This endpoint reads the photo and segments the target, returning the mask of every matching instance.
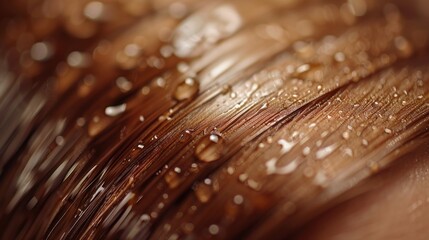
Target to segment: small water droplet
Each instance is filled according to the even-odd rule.
[[[178,173],[174,171],[169,171],[165,174],[164,179],[165,181],[169,187],[169,188],[173,189],[177,187],[181,182],[182,180]]]
[[[323,187],[326,186],[327,178],[326,174],[322,171],[318,171],[320,172],[317,172],[315,177],[314,178],[314,182],[315,184]]]
[[[201,203],[205,203],[209,201],[211,198],[213,194],[213,190],[211,186],[206,184],[199,184],[194,187],[194,191],[197,198]]]
[[[140,220],[146,222],[150,220],[150,216],[147,214],[143,214],[142,216],[141,214]]]
[[[55,139],[56,144],[59,146],[65,145],[64,144],[65,140],[64,139],[62,136],[57,136]]]
[[[93,2],[89,2],[85,7],[83,12],[85,17],[89,18],[88,19],[96,21],[103,20],[106,14],[106,10],[104,5],[102,2],[96,1],[91,1]]]
[[[349,132],[347,131],[343,132],[342,135],[343,139],[348,140],[350,136]]]
[[[307,147],[304,147],[302,152],[304,156],[308,156],[309,155],[311,150],[310,147],[306,146]]]
[[[141,91],[142,95],[148,95],[149,94],[151,89],[149,88],[151,87],[145,86],[141,88]]]
[[[176,100],[181,101],[188,99],[194,98],[198,93],[199,91],[199,85],[198,81],[197,81],[192,78],[187,78],[187,79],[177,86],[173,96]]]
[[[86,122],[85,118],[81,117],[77,119],[76,122],[77,126],[82,127],[86,124]]]
[[[304,64],[302,65],[297,68],[296,68],[295,72],[296,70],[296,73],[301,74],[306,72],[310,70],[310,65],[308,64]]]
[[[285,139],[280,139],[279,141],[278,139],[278,144],[282,145],[281,146],[281,154],[284,154],[290,151],[295,145],[295,143],[286,141]]]
[[[91,58],[89,54],[76,51],[74,51],[69,54],[67,58],[67,62],[69,66],[77,68],[84,68],[89,66],[91,61]]]
[[[132,82],[130,82],[127,78],[123,77],[120,77],[116,79],[116,84],[119,89],[123,92],[127,92],[131,90],[133,85]]]
[[[231,86],[227,84],[226,84],[222,86],[221,92],[222,94],[226,94],[230,92],[231,90]]]
[[[115,106],[110,106],[105,109],[105,113],[107,116],[114,117],[119,115],[125,111],[127,106],[126,107],[126,103],[123,103],[123,104]]]
[[[238,205],[241,205],[244,201],[244,197],[241,195],[235,195],[233,198],[233,202]]]
[[[141,52],[141,50],[140,46],[134,43],[132,43],[127,45],[126,45],[123,50],[124,54],[129,57],[132,58],[138,57]]]
[[[392,132],[392,130],[388,128],[385,128],[384,131],[386,134],[391,134]]]
[[[158,77],[156,80],[156,85],[159,87],[164,88],[166,84],[166,80],[162,77]]]
[[[265,163],[267,176],[268,175],[275,174],[286,175],[284,174],[289,174],[296,170],[296,169],[298,166],[297,161],[295,161],[295,160],[282,167],[277,167],[276,165],[278,160],[277,158],[273,158],[271,159]]]
[[[238,178],[240,182],[244,182],[248,179],[248,175],[245,173],[241,173],[243,174],[240,174]]]
[[[340,62],[344,62],[345,60],[345,54],[341,52],[336,52],[338,53],[335,53],[334,57],[335,61]]]
[[[53,53],[53,49],[52,45],[46,42],[38,42],[34,44],[33,44],[30,51],[31,58],[37,61],[45,61],[52,57]]]
[[[191,140],[192,136],[191,132],[193,131],[189,129],[186,130],[180,135],[179,140],[181,142],[187,142]]]
[[[211,224],[208,229],[210,234],[213,235],[217,235],[219,232],[219,226],[215,224]]]
[[[203,137],[197,145],[195,149],[195,154],[197,158],[201,161],[206,162],[210,162],[218,160],[221,156],[223,151],[223,140],[219,135],[215,134],[210,134],[209,136]]]
[[[231,98],[233,99],[237,97],[237,93],[235,92],[231,92],[230,95]]]
[[[316,153],[316,158],[318,159],[322,159],[329,155],[336,149],[337,145],[338,144],[334,144],[329,146],[328,146],[318,150]]]
[[[352,157],[353,155],[353,150],[350,148],[346,148],[345,150],[344,148],[344,153],[349,156]]]
[[[409,41],[404,37],[403,36],[399,36],[394,39],[395,48],[396,47],[404,57],[408,57],[408,56],[412,55],[413,51],[413,47]]]
[[[374,162],[372,162],[372,161],[368,163],[368,166],[373,173],[375,173],[379,171],[380,169],[380,167],[378,163]]]

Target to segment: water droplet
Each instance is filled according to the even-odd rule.
[[[310,147],[306,146],[307,147],[304,147],[302,152],[304,156],[308,156],[309,155],[311,150]]]
[[[241,173],[243,174],[240,174],[238,178],[240,182],[244,182],[248,179],[248,175],[245,173]]]
[[[151,87],[145,86],[141,88],[141,93],[144,95],[148,95],[149,94],[151,89],[149,88]]]
[[[231,98],[233,99],[237,97],[237,93],[235,92],[231,92],[230,95]]]
[[[323,171],[319,171],[314,178],[314,183],[320,186],[326,186],[327,177],[325,173]]]
[[[57,136],[55,139],[56,144],[59,146],[65,145],[64,144],[65,140],[64,139],[62,136]]]
[[[261,188],[261,184],[256,181],[252,179],[250,179],[247,181],[247,185],[252,189],[256,191],[259,191]]]
[[[190,234],[194,229],[194,224],[190,223],[185,223],[183,226],[183,230],[186,234]]]
[[[187,142],[191,140],[192,136],[191,131],[192,133],[192,131],[188,129],[186,130],[180,135],[179,140],[181,142]]]
[[[345,60],[345,54],[341,52],[337,52],[334,56],[335,61],[340,62],[344,62]]]
[[[379,171],[380,169],[380,167],[378,163],[374,162],[372,162],[372,161],[368,163],[368,166],[373,173],[375,173]]]
[[[282,145],[281,146],[281,154],[284,154],[290,151],[295,145],[295,143],[286,141],[285,139],[280,139],[279,141],[278,139],[278,144]]]
[[[346,148],[345,150],[344,148],[344,153],[349,156],[352,157],[353,155],[353,150],[350,148]]]
[[[296,70],[296,73],[301,74],[306,72],[310,70],[310,65],[308,64],[304,64],[302,65],[297,68],[296,68],[295,72]]]
[[[139,121],[142,122],[144,122],[145,119],[143,115],[140,115],[139,117]]]
[[[289,174],[296,170],[296,169],[298,166],[297,161],[295,160],[286,165],[282,167],[277,167],[276,165],[278,160],[277,158],[273,158],[271,159],[265,163],[265,165],[267,169],[266,171],[268,175],[275,174],[281,174],[279,175]]]
[[[219,232],[219,226],[215,224],[211,224],[208,229],[210,234],[213,235],[217,235]]]
[[[141,50],[140,46],[134,43],[133,43],[126,45],[123,50],[124,54],[129,57],[131,58],[135,58],[138,57],[141,52]]]
[[[385,128],[384,131],[385,133],[390,134],[392,133],[392,130],[388,128]]]
[[[199,91],[199,83],[195,80],[192,78],[187,78],[185,81],[178,85],[173,95],[176,100],[181,101],[188,99],[194,98],[198,93]]]
[[[30,51],[31,58],[37,61],[43,61],[47,60],[52,57],[53,53],[53,49],[52,45],[46,42],[38,42],[34,44],[33,44]]]
[[[140,149],[143,149],[144,147],[144,145],[142,144],[138,144],[138,146],[136,146]]]
[[[90,58],[89,54],[76,51],[75,51],[71,53],[70,53],[67,58],[67,62],[69,66],[77,68],[84,68],[89,66],[91,61],[91,56]]]
[[[162,77],[158,77],[157,79],[156,77],[156,85],[159,87],[164,88],[166,84],[166,80]]]
[[[238,205],[241,205],[244,201],[244,199],[242,195],[235,195],[233,198],[233,202]]]
[[[318,159],[322,159],[329,155],[336,149],[337,145],[338,144],[334,144],[329,146],[328,146],[318,150],[316,153],[316,158]]]
[[[362,139],[362,143],[364,146],[368,146],[369,143],[368,142],[366,139]]]
[[[403,36],[399,36],[394,39],[395,48],[396,47],[404,57],[407,57],[413,54],[413,47],[409,41],[404,37]]]
[[[349,132],[347,131],[343,132],[342,135],[343,139],[348,140],[350,136]]]
[[[150,220],[150,216],[147,214],[143,214],[142,216],[141,214],[140,220],[146,222]]]
[[[169,171],[165,174],[164,179],[165,181],[169,187],[169,188],[173,189],[175,188],[181,183],[182,179],[180,177],[177,172],[173,171]]]
[[[230,92],[231,90],[231,86],[227,84],[223,85],[221,90],[221,94],[225,94],[224,95]]]
[[[211,198],[213,194],[213,190],[211,186],[206,184],[199,184],[194,187],[194,191],[197,198],[201,203],[205,203],[209,201]]]
[[[123,92],[127,92],[131,90],[133,85],[132,82],[130,82],[127,78],[123,77],[120,77],[116,79],[116,84],[119,89]]]
[[[114,117],[119,115],[125,111],[126,109],[126,103],[123,103],[123,104],[115,106],[110,106],[105,109],[105,113],[107,116]]]
[[[77,119],[76,122],[77,126],[82,127],[86,124],[86,122],[85,118],[81,117]]]
[[[200,140],[195,149],[195,154],[197,158],[201,161],[206,162],[210,162],[218,160],[221,156],[223,151],[223,140],[219,135],[215,134],[209,134],[211,135],[207,136]]]
[[[105,16],[106,13],[104,4],[98,1],[92,1],[87,4],[84,9],[84,16],[91,20],[97,21],[102,20]]]
[[[174,51],[174,48],[173,47],[169,45],[166,45],[160,48],[160,53],[164,58],[168,58],[171,57]]]

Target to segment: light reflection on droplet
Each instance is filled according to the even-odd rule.
[[[126,107],[126,103],[123,103],[123,104],[115,106],[112,106],[106,107],[105,112],[106,115],[112,117],[118,116],[119,115],[125,111],[127,106]]]

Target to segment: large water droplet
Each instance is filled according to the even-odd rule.
[[[177,87],[173,95],[176,100],[181,101],[188,99],[190,99],[194,97],[198,94],[199,90],[199,83],[195,80],[192,78],[187,78],[187,79],[177,86]]]
[[[218,160],[221,156],[223,151],[223,140],[219,135],[215,134],[211,134],[208,136],[206,136],[202,139],[200,141],[197,145],[195,149],[195,154],[200,161],[206,162],[210,162]]]

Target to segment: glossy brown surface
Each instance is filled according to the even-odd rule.
[[[305,0],[233,0],[229,1],[115,0],[92,1],[20,0],[9,4],[0,2],[1,25],[0,70],[0,239],[264,239],[427,239],[429,232],[424,223],[429,217],[429,195],[426,191],[429,136],[429,41],[427,3],[420,1],[354,0]],[[400,192],[409,185],[413,185],[412,192]]]

